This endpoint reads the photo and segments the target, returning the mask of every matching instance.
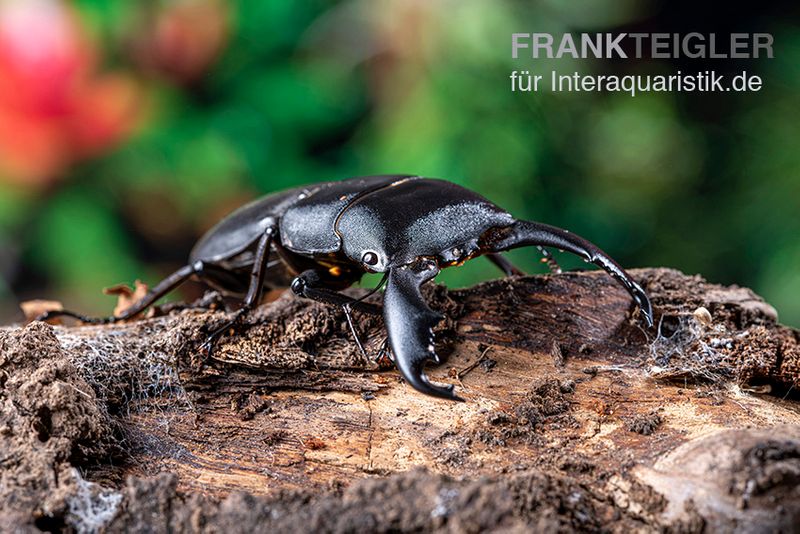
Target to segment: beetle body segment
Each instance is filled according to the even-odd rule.
[[[47,316],[70,315],[88,322],[110,322],[133,317],[193,275],[232,295],[244,295],[242,307],[231,322],[211,334],[208,345],[257,304],[264,288],[290,287],[297,295],[344,307],[349,323],[351,309],[383,316],[395,364],[410,385],[422,393],[457,400],[452,388],[432,384],[423,373],[427,361],[439,362],[434,349],[433,328],[443,317],[429,308],[422,295],[421,286],[436,277],[440,270],[485,254],[508,275],[521,272],[498,254],[522,246],[554,247],[574,253],[604,269],[632,295],[648,325],[652,325],[652,309],[645,291],[612,259],[592,243],[563,229],[518,219],[476,193],[446,181],[407,175],[380,175],[300,187],[269,195],[243,206],[218,223],[201,238],[191,252],[189,263],[158,284],[143,298],[117,317],[93,320],[68,311],[50,312]],[[337,292],[358,281],[367,272],[386,273],[387,284],[382,308]]]
[[[379,258],[379,264],[369,268],[375,272],[384,272],[389,268],[411,263],[419,257],[438,257],[446,264],[465,259],[469,253],[478,252],[478,240],[489,228],[510,226],[514,221],[513,217],[476,193],[446,181],[423,178],[406,181],[364,196],[343,210],[337,225],[337,231],[342,237],[342,250],[351,262],[359,262],[365,252],[375,251]]]
[[[218,262],[231,259],[255,243],[263,233],[266,228],[277,223],[288,208],[297,201],[298,196],[303,194],[306,188],[296,188],[265,196],[249,203],[236,210],[223,219],[202,236],[190,252],[189,259],[190,263],[195,261]]]

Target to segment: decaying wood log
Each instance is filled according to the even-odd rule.
[[[654,300],[658,329],[643,330],[627,294],[601,272],[585,272],[503,279],[452,292],[436,285],[426,289],[431,304],[448,316],[437,332],[440,353],[449,354],[445,364],[428,371],[434,381],[455,383],[467,402],[455,403],[422,396],[404,384],[390,363],[364,359],[353,343],[342,311],[285,294],[260,308],[208,355],[198,350],[206,335],[228,317],[223,310],[187,307],[158,317],[110,326],[53,327],[40,323],[0,330],[0,470],[0,529],[29,525],[44,528],[262,531],[277,529],[336,531],[425,530],[647,530],[668,529],[698,531],[705,527],[751,531],[800,525],[800,333],[777,324],[776,311],[748,289],[713,285],[665,268],[632,271]],[[377,354],[384,335],[380,319],[358,315],[357,328],[370,354]]]

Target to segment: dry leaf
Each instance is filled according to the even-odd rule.
[[[713,319],[711,314],[707,308],[700,306],[692,313],[697,321],[704,326],[708,326],[713,323]]]
[[[273,302],[279,298],[285,293],[285,289],[272,289],[265,292],[265,294],[262,298],[261,302],[264,303]]]
[[[148,286],[139,280],[135,280],[135,289],[132,289],[125,284],[121,284],[103,289],[103,293],[109,295],[115,295],[118,297],[117,304],[113,313],[116,318],[130,308],[147,294],[148,290]]]
[[[20,303],[20,307],[27,321],[29,322],[34,320],[41,315],[49,311],[63,310],[63,306],[61,302],[48,300],[35,299],[26,301]],[[49,321],[53,324],[61,324],[60,318],[54,318]]]

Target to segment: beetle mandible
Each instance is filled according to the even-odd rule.
[[[257,305],[264,289],[289,286],[296,295],[343,307],[350,322],[350,308],[383,316],[395,365],[410,385],[424,394],[457,400],[453,386],[434,385],[423,372],[427,361],[440,362],[434,348],[433,327],[444,317],[427,306],[420,287],[437,276],[440,270],[484,254],[508,275],[520,273],[500,252],[524,246],[552,247],[573,253],[605,270],[630,293],[649,327],[653,324],[652,306],[646,293],[616,262],[592,243],[566,230],[536,222],[520,220],[474,192],[447,181],[408,175],[381,175],[303,186],[265,196],[234,211],[206,233],[191,250],[189,263],[163,280],[132,306],[115,317],[95,319],[64,310],[46,313],[41,319],[65,314],[89,323],[106,323],[132,318],[194,275],[224,293],[242,297],[242,305],[232,320],[210,335],[208,345]],[[366,273],[383,273],[386,284],[382,307],[339,293],[356,282]]]

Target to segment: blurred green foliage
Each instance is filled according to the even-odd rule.
[[[776,59],[724,65],[762,75],[765,89],[755,94],[678,94],[510,93],[507,76],[513,69],[633,73],[701,70],[691,64],[557,60],[530,62],[510,59],[510,33],[517,31],[679,31],[667,2],[544,2],[538,4],[508,1],[422,2],[352,0],[345,2],[285,2],[197,0],[174,2],[114,2],[83,0],[74,2],[82,29],[101,59],[97,69],[122,71],[134,77],[140,94],[135,130],[103,153],[71,163],[41,186],[0,181],[0,317],[14,318],[17,299],[49,297],[86,312],[108,313],[112,304],[99,288],[140,277],[152,283],[181,264],[194,240],[229,210],[253,196],[299,184],[376,173],[412,173],[445,178],[473,188],[517,215],[566,227],[594,241],[627,266],[671,266],[719,282],[752,286],[778,308],[783,322],[800,326],[800,196],[800,110],[796,97],[800,80],[800,29],[778,14],[756,17],[708,12],[717,32],[743,31],[742,24],[775,34]],[[461,285],[496,276],[496,270],[482,259],[439,276],[449,285]],[[512,259],[536,272],[536,253],[517,250]],[[159,40],[157,28],[165,22],[179,38]],[[584,265],[566,256],[558,258],[567,268]]]

